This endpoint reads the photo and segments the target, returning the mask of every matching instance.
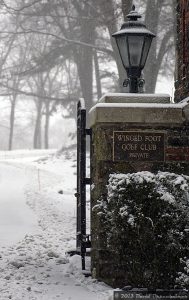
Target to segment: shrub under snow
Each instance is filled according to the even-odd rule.
[[[148,172],[140,172],[131,174],[111,174],[109,180],[107,198],[102,198],[96,208],[100,217],[104,224],[105,228],[107,243],[107,249],[113,251],[118,260],[124,267],[127,280],[126,284],[136,287],[166,288],[183,287],[189,287],[189,178],[188,176],[165,172],[159,172],[155,174]]]

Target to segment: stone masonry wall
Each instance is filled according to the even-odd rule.
[[[185,98],[189,96],[189,1],[187,0],[177,0],[177,30],[176,37],[177,35],[176,46],[176,70],[175,87],[175,102],[179,102]]]
[[[144,126],[137,124],[123,124],[125,123],[109,124],[101,123],[93,126],[92,149],[92,176],[93,180],[92,191],[92,249],[92,272],[93,276],[107,283],[114,287],[122,287],[127,285],[127,275],[124,270],[124,262],[116,261],[113,252],[106,250],[106,233],[103,229],[103,224],[101,224],[98,216],[93,209],[102,195],[106,195],[106,187],[110,173],[131,173],[141,171],[148,171],[152,172],[163,171],[167,171],[176,173],[189,175],[189,126],[172,126],[168,128],[162,125],[160,126]],[[137,161],[137,158],[133,161],[113,161],[113,131],[132,131],[141,133],[144,132],[165,132],[165,161],[158,162],[154,161]]]

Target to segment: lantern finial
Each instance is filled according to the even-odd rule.
[[[140,17],[141,19],[141,15],[134,9],[136,8],[135,5],[132,5],[132,9],[128,15],[127,14],[127,18],[131,19],[129,20],[132,21],[137,21]]]

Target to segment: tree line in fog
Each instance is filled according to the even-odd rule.
[[[67,112],[65,117],[76,118],[76,103],[81,96],[85,99],[87,111],[104,92],[127,92],[122,85],[126,75],[121,62],[115,42],[111,35],[121,27],[134,2],[138,11],[143,14],[143,19],[147,26],[158,37],[154,39],[144,73],[144,77],[146,81],[146,92],[155,92],[158,76],[172,76],[174,69],[175,37],[175,25],[176,21],[175,0],[52,0],[0,0],[0,11],[1,15],[0,30],[0,102],[6,102],[9,108],[9,119],[7,131],[7,149],[13,149],[15,140],[14,133],[17,116],[16,111],[17,103],[23,100],[33,104],[34,116],[33,129],[33,148],[49,148],[49,132],[51,116],[60,108]],[[0,127],[3,128],[3,118],[0,119]]]

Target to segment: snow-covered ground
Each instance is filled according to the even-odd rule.
[[[66,151],[59,158],[51,152],[48,157],[46,151],[24,151],[0,152],[0,300],[12,299],[17,300],[32,300],[36,299],[45,300],[61,299],[62,300],[81,300],[112,299],[113,291],[110,287],[98,282],[90,277],[86,278],[81,271],[81,262],[80,257],[76,255],[70,258],[64,252],[75,247],[76,213],[75,200],[74,196],[76,181],[76,155],[74,151]],[[63,194],[57,193],[63,190]]]

